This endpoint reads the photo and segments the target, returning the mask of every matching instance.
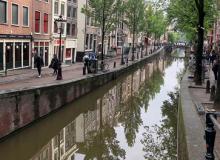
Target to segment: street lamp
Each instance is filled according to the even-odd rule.
[[[54,19],[56,24],[59,24],[58,28],[60,32],[59,35],[59,60],[58,67],[57,80],[62,80],[62,70],[61,63],[62,65],[61,52],[61,48],[62,42],[61,44],[62,33],[64,29],[62,24],[67,21],[63,19],[62,15],[60,15],[59,18],[55,19]]]

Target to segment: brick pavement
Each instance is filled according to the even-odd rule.
[[[194,86],[191,88],[189,88],[190,93],[193,98],[193,102],[196,103],[201,103],[205,110],[209,109],[213,109],[214,107],[214,102],[210,100],[210,93],[206,93],[206,84],[207,80],[210,80],[210,86],[215,85],[216,87],[216,83],[214,79],[214,75],[211,68],[212,68],[211,65],[207,65],[208,70],[206,74],[208,79],[205,79],[205,80],[202,86],[195,86],[193,81],[191,80],[189,80],[189,85]],[[220,159],[220,129],[219,131],[216,127],[217,134],[216,132],[215,149],[216,159]],[[205,115],[199,115],[199,116],[204,127],[204,134],[205,132]],[[218,122],[220,123],[220,118],[218,118]],[[218,108],[217,111],[220,111]]]
[[[42,68],[42,74],[41,78],[37,78],[38,74],[36,69],[25,69],[8,71],[7,76],[1,76],[0,79],[0,93],[3,93],[12,90],[20,90],[35,87],[42,86],[50,84],[57,84],[64,81],[72,80],[81,78],[93,75],[89,74],[83,75],[83,63],[79,62],[68,66],[63,66],[62,69],[63,80],[60,81],[56,80],[56,76],[52,76],[53,70],[54,69],[46,68]],[[117,69],[125,66],[126,65],[120,65],[121,59],[121,55],[111,58],[105,59],[105,63],[108,63],[110,71],[111,69],[112,71],[114,64],[114,60],[116,63],[116,67]],[[129,65],[133,63],[132,61],[129,61],[128,64]],[[131,54],[129,54],[129,59],[131,59]]]

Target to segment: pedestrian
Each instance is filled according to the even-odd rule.
[[[211,65],[212,64],[213,65],[215,58],[216,60],[216,55],[214,50],[213,49],[210,53],[209,57]]]
[[[50,64],[49,67],[49,68],[53,68],[54,72],[53,71],[53,75],[57,75],[58,67],[59,61],[56,54],[54,54],[53,59],[52,59]]]
[[[89,70],[89,57],[86,53],[83,58],[84,65],[85,71],[87,68],[87,73],[91,72]]]
[[[218,68],[219,66],[217,61],[215,60],[213,63],[212,71],[213,71],[216,82],[218,78]]]
[[[41,76],[41,67],[42,67],[44,63],[43,62],[42,56],[41,56],[37,54],[35,59],[35,63],[34,61],[36,68],[37,66],[38,74],[38,78],[42,77]]]

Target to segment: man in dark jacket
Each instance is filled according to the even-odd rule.
[[[218,76],[218,68],[219,66],[217,61],[215,59],[213,65],[212,70],[214,74],[215,79],[217,82]]]
[[[41,68],[43,65],[43,60],[41,56],[40,55],[36,55],[35,59],[35,63],[34,61],[36,68],[37,66],[38,74],[38,78],[42,77],[41,76]]]

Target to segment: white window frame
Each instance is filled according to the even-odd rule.
[[[20,20],[19,15],[20,15],[19,10],[19,4],[12,2],[11,5],[11,25],[14,26],[19,26],[20,22],[19,24]],[[18,24],[13,24],[13,8],[12,10],[13,6],[13,5],[17,5],[18,7]]]
[[[54,2],[54,15],[59,15],[59,2],[60,1],[56,0]],[[55,13],[55,4],[57,1],[58,7],[57,5],[58,9],[57,7],[57,13]]]
[[[22,7],[22,26],[25,27],[29,27],[30,26],[30,22],[29,17],[30,19],[30,13],[29,6],[27,6],[23,5]],[[23,14],[24,13],[23,10],[25,7],[28,9],[28,25],[24,25],[23,22],[24,15]]]

